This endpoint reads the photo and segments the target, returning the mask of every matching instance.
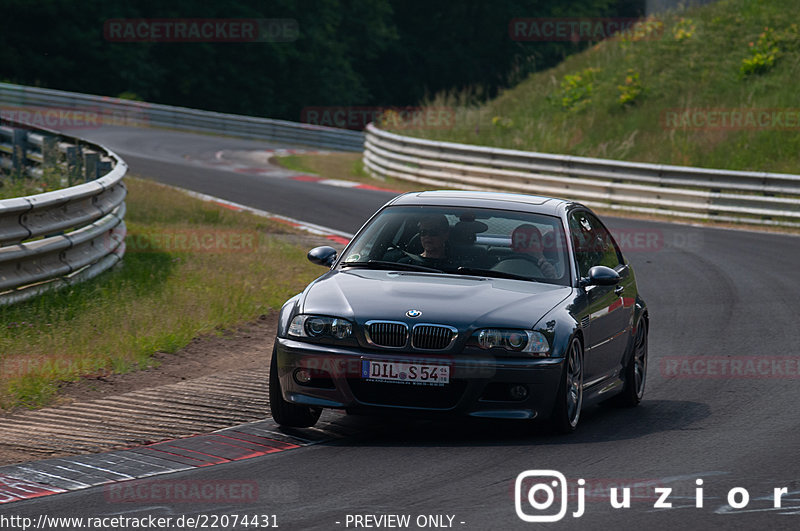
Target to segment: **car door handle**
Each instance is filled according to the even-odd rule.
[[[621,295],[624,291],[625,287],[621,285],[618,285],[614,290],[615,295]]]

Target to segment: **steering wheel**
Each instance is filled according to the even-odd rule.
[[[424,265],[425,263],[423,258],[418,255],[409,252],[399,246],[395,244],[389,244],[386,248],[386,252],[395,250],[398,251],[418,265]]]

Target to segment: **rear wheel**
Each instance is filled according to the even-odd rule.
[[[641,402],[645,388],[647,365],[647,339],[648,333],[646,321],[642,319],[637,326],[632,355],[624,370],[624,375],[625,381],[622,393],[618,397],[618,403],[623,406],[630,407],[636,406]]]
[[[583,349],[579,338],[573,338],[566,356],[564,370],[551,420],[553,426],[559,433],[572,433],[576,428],[579,421],[583,399]]]
[[[315,425],[321,414],[321,409],[289,403],[283,397],[278,374],[277,355],[277,346],[274,346],[270,365],[269,386],[269,398],[270,406],[273,418],[278,424],[282,426],[303,428]]]

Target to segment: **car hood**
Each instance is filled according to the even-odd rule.
[[[360,323],[375,319],[396,321],[447,324],[463,329],[473,326],[494,326],[530,328],[553,307],[571,294],[573,288],[550,284],[504,279],[467,276],[373,270],[334,270],[315,281],[303,293],[300,309],[302,313],[336,316],[350,319]],[[406,316],[408,310],[418,310],[423,313],[415,320]]]

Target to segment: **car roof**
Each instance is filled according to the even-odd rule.
[[[500,192],[453,190],[412,192],[401,195],[389,203],[392,207],[397,205],[408,206],[454,206],[480,208],[490,208],[521,211],[558,216],[569,206],[579,204],[571,201],[541,196]]]

